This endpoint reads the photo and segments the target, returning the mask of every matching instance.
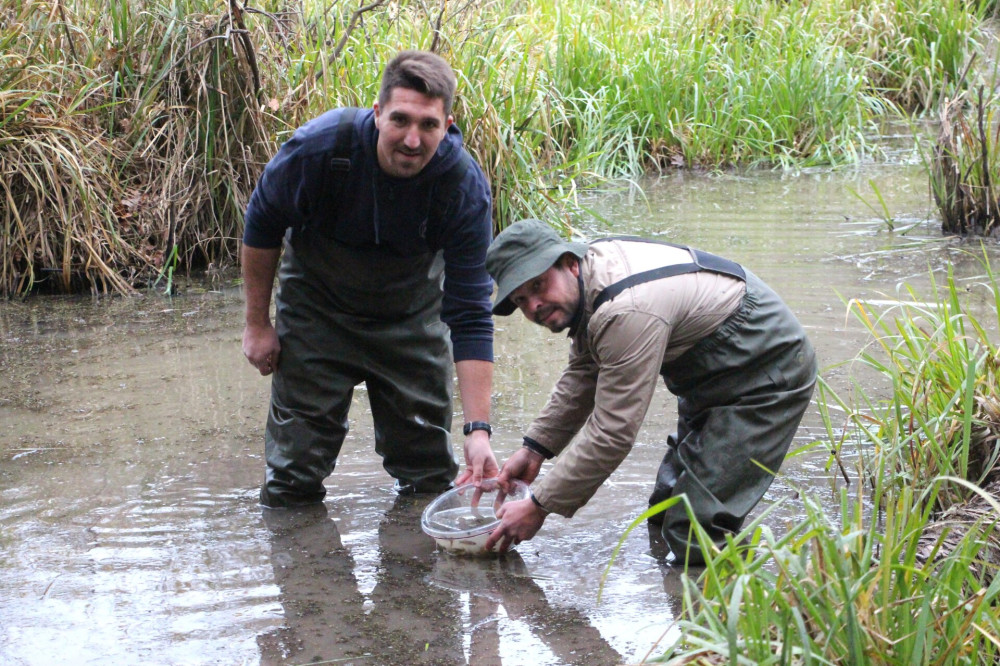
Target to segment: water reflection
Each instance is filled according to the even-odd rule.
[[[401,498],[385,515],[378,525],[379,561],[374,587],[369,594],[361,594],[355,572],[355,562],[342,540],[336,523],[322,504],[298,510],[263,510],[263,519],[269,533],[274,579],[280,590],[284,626],[258,637],[263,664],[283,664],[336,660],[346,663],[457,663],[461,660],[460,623],[453,594],[439,590],[421,590],[418,598],[407,595],[412,578],[426,576],[433,544],[413,533],[412,526],[401,526],[410,502]]]
[[[434,542],[419,531],[419,515],[428,500],[400,496],[379,519],[373,582],[365,581],[364,567],[344,544],[336,520],[323,505],[288,511],[263,510],[262,519],[268,530],[274,579],[279,588],[285,624],[258,637],[263,664],[292,664],[322,661],[374,664],[489,664],[521,663],[527,653],[532,664],[622,664],[623,658],[578,609],[551,605],[519,553],[512,552],[503,557],[468,557],[435,551]],[[541,643],[548,654],[540,653],[532,643]]]
[[[171,664],[226,663],[231,656],[238,663],[247,654],[255,633],[271,623],[266,614],[275,593],[256,556],[259,537],[245,527],[246,494],[241,488],[207,487],[182,475],[143,480],[114,477],[108,484],[97,467],[72,458],[49,468],[47,485],[20,482],[16,493],[5,487],[0,499],[0,523],[3,547],[0,553],[4,592],[0,599],[0,664]],[[80,483],[93,482],[90,493],[78,493]]]
[[[519,656],[531,653],[533,663],[614,665],[622,663],[622,657],[591,623],[587,616],[574,607],[559,607],[548,603],[543,589],[536,583],[522,557],[514,550],[501,557],[478,559],[439,553],[430,580],[433,585],[461,593],[468,610],[464,624],[466,632],[468,663],[495,666],[504,663],[517,663]],[[531,648],[531,642],[544,645],[546,653]],[[527,640],[518,637],[528,633]]]

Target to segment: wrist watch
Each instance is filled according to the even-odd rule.
[[[466,437],[476,430],[482,430],[486,432],[489,437],[492,433],[492,428],[489,423],[481,421],[466,422],[463,427],[463,433]]]

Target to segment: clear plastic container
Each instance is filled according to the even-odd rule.
[[[485,545],[491,533],[500,524],[495,513],[504,502],[529,498],[528,486],[520,481],[512,481],[509,493],[505,493],[493,478],[482,481],[479,490],[471,483],[453,489],[434,499],[424,510],[421,522],[423,531],[434,538],[439,548],[447,551],[459,553],[486,554]],[[499,544],[493,550],[498,550]]]

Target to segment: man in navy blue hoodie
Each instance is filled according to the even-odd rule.
[[[423,51],[403,51],[385,67],[379,97],[372,109],[334,109],[300,127],[267,165],[247,207],[242,257],[246,310],[243,353],[261,375],[272,375],[271,399],[265,435],[266,472],[260,503],[270,508],[318,503],[325,497],[324,479],[332,473],[346,433],[354,386],[365,382],[374,419],[376,450],[400,493],[441,492],[455,481],[458,469],[450,446],[452,359],[463,407],[465,468],[458,483],[496,476],[499,470],[489,443],[489,416],[493,361],[492,282],[485,268],[485,252],[492,238],[491,194],[483,172],[465,150],[450,112],[456,83],[453,70],[442,58]],[[274,325],[269,317],[271,292],[276,272],[279,280]]]

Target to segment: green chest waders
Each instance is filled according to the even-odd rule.
[[[365,383],[374,422],[375,449],[400,492],[439,492],[449,487],[457,472],[450,441],[452,377],[452,358],[447,326],[440,319],[444,262],[440,252],[401,257],[379,249],[349,248],[317,232],[294,234],[286,244],[279,273],[280,287],[276,300],[276,328],[281,346],[280,360],[272,381],[271,403],[265,432],[266,478],[261,497],[265,506],[282,506],[322,501],[325,494],[324,479],[332,473],[346,434],[354,387]]]
[[[675,496],[686,495],[695,518],[716,545],[724,545],[726,534],[734,535],[767,490],[783,460],[812,395],[817,370],[814,352],[799,322],[776,293],[749,271],[726,259],[692,249],[694,262],[633,275],[608,287],[595,302],[595,310],[608,299],[637,284],[697,270],[709,270],[744,280],[747,292],[739,308],[710,335],[660,370],[668,388],[678,399],[678,429],[668,437],[669,447],[659,467],[649,506]],[[676,557],[693,565],[704,563],[705,555],[691,533],[691,524],[685,505],[679,503],[651,520],[662,521],[662,534]]]

